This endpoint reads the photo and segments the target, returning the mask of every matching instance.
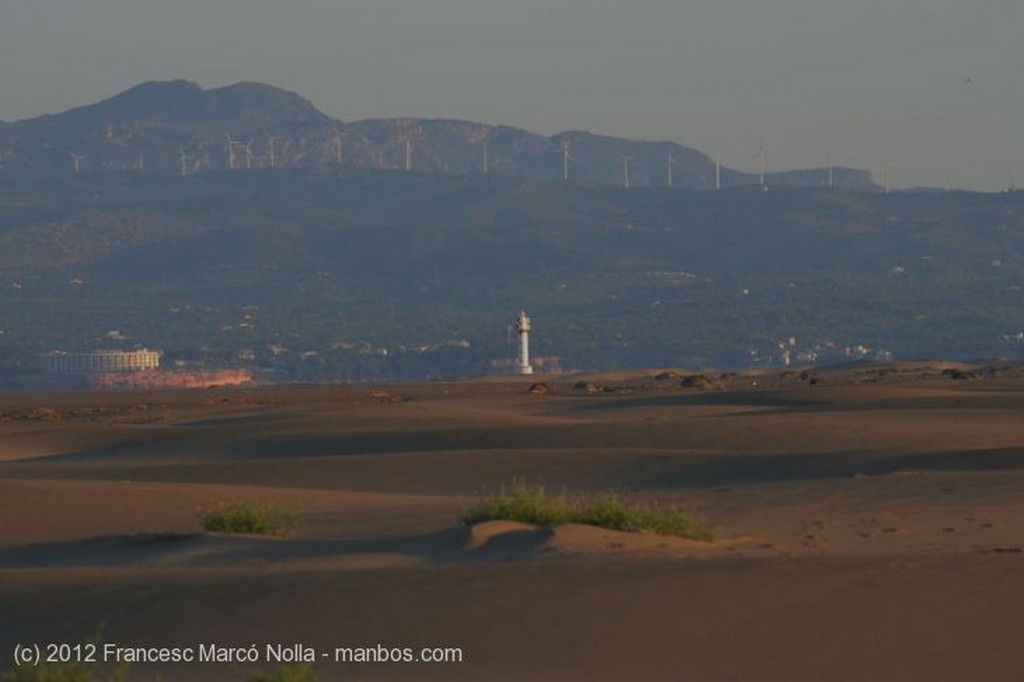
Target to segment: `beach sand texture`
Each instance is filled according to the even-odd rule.
[[[463,650],[462,663],[340,663],[322,656],[312,668],[321,680],[1024,680],[1024,380],[1014,370],[957,381],[944,363],[908,363],[821,370],[815,382],[776,372],[718,377],[701,391],[653,371],[570,378],[499,379],[386,386],[259,387],[188,392],[62,393],[0,396],[0,650],[5,671],[18,643],[81,642],[89,637],[134,646],[302,644],[332,654],[336,647],[454,647]],[[496,520],[469,529],[458,522],[459,514],[515,477],[583,494],[617,491],[627,499],[686,505],[720,533],[713,543],[571,525],[550,529]],[[196,512],[226,501],[254,502],[302,516],[298,525],[283,538],[203,533]],[[135,664],[128,680],[247,680],[263,664]],[[547,381],[547,395],[528,391],[534,381]]]

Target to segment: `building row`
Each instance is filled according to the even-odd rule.
[[[132,372],[159,369],[162,350],[137,349],[132,351],[112,350],[100,350],[85,352],[74,352],[54,351],[43,356],[46,371],[61,374],[86,374]]]

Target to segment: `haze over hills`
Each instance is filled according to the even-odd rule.
[[[78,155],[80,172],[135,170],[192,173],[217,169],[308,168],[331,163],[346,167],[465,174],[488,172],[497,176],[555,180],[567,175],[575,182],[610,185],[639,186],[668,186],[671,165],[671,184],[677,188],[704,189],[716,186],[715,162],[708,155],[672,142],[641,142],[570,130],[548,138],[511,127],[451,120],[376,119],[346,123],[324,115],[303,97],[268,85],[247,82],[207,91],[185,80],[143,83],[106,100],[61,113],[0,125],[0,163],[3,169],[24,172],[71,173],[76,165],[70,154]],[[766,173],[766,184],[776,187],[829,186],[828,168]],[[841,187],[878,189],[866,171],[835,167],[831,182]],[[757,175],[722,167],[717,181],[725,188],[757,184]]]

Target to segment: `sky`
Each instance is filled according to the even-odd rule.
[[[824,166],[831,155],[837,164],[866,169],[895,187],[930,186],[1000,191],[1024,182],[1024,6],[1020,0],[494,0],[17,0],[0,0],[0,121],[19,120],[98,101],[144,81],[184,78],[212,88],[244,80],[264,82],[302,94],[327,114],[345,121],[382,117],[443,117],[510,125],[549,135],[569,129],[639,139],[670,140],[719,156],[727,166],[754,171],[762,143],[767,171]]]

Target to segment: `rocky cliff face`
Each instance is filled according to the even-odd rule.
[[[634,141],[574,131],[546,137],[515,128],[454,120],[378,119],[347,123],[326,116],[301,96],[265,84],[243,83],[207,91],[185,80],[143,83],[109,99],[62,113],[0,125],[0,169],[61,174],[121,171],[191,174],[208,171],[307,168],[331,164],[372,169],[454,174],[488,173],[504,176],[626,186],[671,186],[692,189],[712,188],[715,183],[715,163],[703,153],[671,142]],[[769,186],[823,186],[828,184],[827,168],[768,175]],[[833,175],[837,186],[873,188],[869,173],[839,167]],[[757,177],[724,167],[719,174],[723,188],[755,184]]]

